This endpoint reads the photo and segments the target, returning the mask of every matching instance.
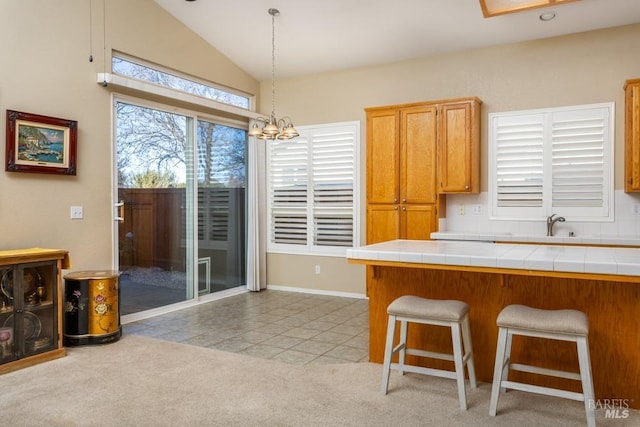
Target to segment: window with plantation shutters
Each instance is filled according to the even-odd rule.
[[[359,122],[298,127],[300,136],[292,140],[270,141],[267,148],[268,186],[269,250],[275,252],[311,253],[324,254],[343,253],[345,247],[352,247],[356,239],[357,203],[357,150],[359,138]]]
[[[517,112],[493,113],[489,115],[489,188],[492,219],[533,220],[545,218],[553,213],[565,216],[569,220],[613,220],[613,125],[614,103],[599,104]]]

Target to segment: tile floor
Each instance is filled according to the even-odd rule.
[[[368,360],[368,300],[306,294],[272,290],[259,292],[249,292],[123,325],[123,332],[243,354],[261,358],[278,360],[294,364],[322,364],[359,362]]]

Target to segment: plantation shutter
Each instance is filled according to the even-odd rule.
[[[268,143],[269,155],[269,185],[271,208],[270,226],[271,230],[271,239],[272,243],[303,245],[307,245],[308,180],[309,176],[308,167],[308,138],[302,135],[292,141],[274,141]]]
[[[544,146],[544,127],[542,115],[501,117],[496,121],[495,158],[495,167],[497,190],[497,207],[539,207],[543,206],[544,160],[543,156]]]
[[[340,127],[316,130],[311,136],[312,164],[313,206],[312,210],[313,222],[313,244],[319,246],[352,246],[353,242],[354,216],[354,153],[356,136],[352,127]]]
[[[613,103],[538,110],[490,114],[489,121],[491,125],[489,138],[490,188],[493,217],[509,219],[539,219],[556,213],[571,219],[609,220],[613,219],[613,130],[611,122],[614,109]]]
[[[552,174],[553,178],[552,197],[552,204],[553,208],[570,207],[578,207],[601,208],[605,205],[605,166],[606,108],[554,113],[552,121]]]

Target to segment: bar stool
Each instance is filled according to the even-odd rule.
[[[457,380],[458,394],[461,409],[466,411],[467,407],[464,371],[464,366],[467,366],[470,386],[476,388],[476,381],[468,316],[469,306],[464,302],[452,300],[435,300],[422,298],[415,296],[402,296],[393,301],[387,308],[388,322],[383,369],[382,388],[382,393],[387,395],[390,372],[391,368],[397,370],[403,375],[405,371],[422,374],[455,379]],[[449,354],[426,351],[407,347],[407,333],[408,323],[415,323],[451,327],[453,354]],[[453,361],[455,366],[455,371],[436,369],[404,364],[406,354],[422,357]],[[396,321],[400,321],[400,342],[394,349],[393,345]],[[399,352],[399,363],[391,363],[392,356]]]
[[[497,319],[499,330],[489,415],[496,416],[499,393],[511,389],[565,398],[584,402],[588,427],[595,427],[595,414],[593,405],[594,397],[588,342],[588,320],[585,314],[576,310],[545,310],[533,308],[522,305],[509,305],[502,310]],[[576,342],[580,373],[562,371],[521,364],[511,363],[510,356],[513,335],[519,335],[549,339]],[[519,371],[541,374],[580,381],[582,385],[582,394],[554,388],[544,387],[507,380],[509,369]]]

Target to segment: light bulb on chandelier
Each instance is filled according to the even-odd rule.
[[[285,117],[277,119],[275,113],[275,23],[275,16],[280,14],[279,9],[271,8],[267,11],[272,17],[272,109],[270,117],[260,117],[256,118],[249,132],[249,136],[253,136],[265,140],[273,140],[278,139],[285,140],[294,138],[300,135],[292,123],[290,117]]]

